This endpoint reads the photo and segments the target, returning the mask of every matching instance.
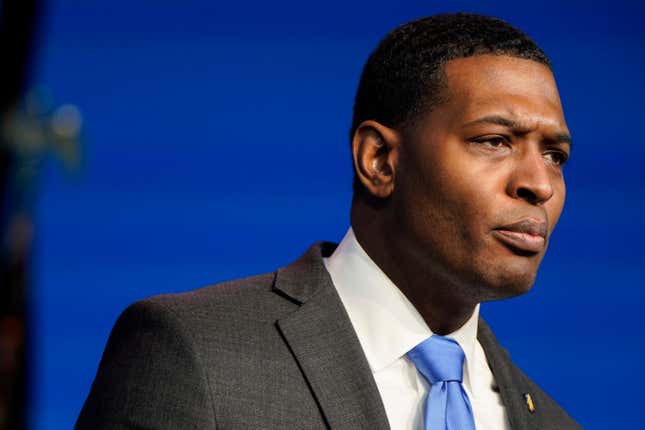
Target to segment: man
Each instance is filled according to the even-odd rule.
[[[190,428],[337,429],[577,429],[578,425],[515,366],[479,315],[479,302],[516,296],[530,289],[565,200],[563,165],[569,156],[571,140],[547,57],[526,35],[498,19],[467,14],[448,14],[414,21],[391,32],[368,58],[357,91],[351,137],[355,179],[350,229],[341,244],[315,243],[298,261],[269,274],[233,281],[182,294],[159,296],[134,304],[123,313],[112,332],[95,381],[77,423],[77,429],[127,428],[166,429]]]

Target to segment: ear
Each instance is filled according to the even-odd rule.
[[[372,120],[368,120],[361,123],[355,132],[352,141],[352,150],[355,172],[363,185],[374,197],[385,198],[390,196],[394,189],[395,174],[398,163],[401,140],[401,136],[397,131]]]

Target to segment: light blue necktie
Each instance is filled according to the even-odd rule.
[[[415,365],[418,371],[432,384],[425,406],[425,430],[475,430],[474,418],[470,402],[462,384],[464,353],[458,343],[451,339],[437,335],[433,335],[409,351],[407,355]]]

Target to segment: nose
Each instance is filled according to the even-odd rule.
[[[547,164],[539,151],[527,151],[517,162],[507,188],[507,192],[511,197],[524,200],[535,205],[543,204],[551,198],[554,192],[551,175]]]

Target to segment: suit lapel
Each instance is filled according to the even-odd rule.
[[[504,403],[510,424],[513,430],[538,430],[536,421],[533,417],[528,405],[525,395],[530,393],[530,388],[520,372],[512,362],[508,353],[498,342],[488,325],[480,317],[478,325],[478,339],[484,350],[488,362],[499,388],[503,403]]]
[[[274,290],[301,305],[297,311],[278,321],[277,325],[300,367],[317,401],[328,426],[333,429],[388,429],[389,425],[381,399],[368,364],[353,328],[340,299],[322,262],[322,255],[329,255],[333,250],[334,244],[325,243],[315,245],[302,257],[291,265],[278,270]]]

